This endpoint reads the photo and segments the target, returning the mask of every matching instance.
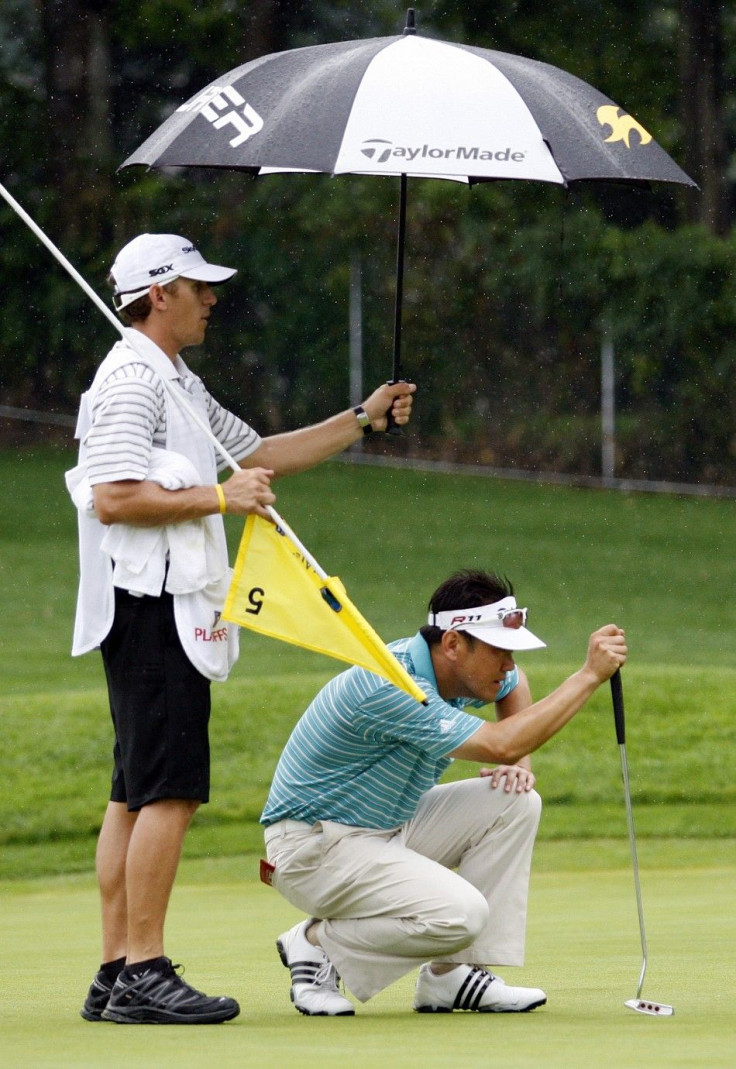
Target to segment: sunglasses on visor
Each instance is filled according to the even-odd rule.
[[[528,613],[528,608],[508,608],[498,610],[498,617],[501,622],[503,627],[515,630],[525,626]]]

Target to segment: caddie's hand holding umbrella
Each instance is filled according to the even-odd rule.
[[[641,184],[660,182],[696,185],[632,116],[592,86],[556,67],[516,55],[423,37],[416,33],[414,9],[409,8],[406,27],[401,35],[320,45],[266,55],[223,74],[183,104],[121,165],[157,167],[210,167],[241,170],[256,175],[294,171],[398,177],[400,181],[392,380],[401,380],[401,331],[407,177],[448,179],[469,184],[502,179],[537,180],[566,186],[583,181]]]

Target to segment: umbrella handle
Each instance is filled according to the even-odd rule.
[[[387,412],[387,422],[386,433],[396,436],[403,436],[404,432],[402,428],[395,422],[392,412],[392,405]],[[393,378],[385,384],[390,386],[395,385],[401,382],[406,382],[407,380],[403,378]]]

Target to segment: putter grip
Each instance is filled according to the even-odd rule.
[[[620,669],[618,668],[610,680],[616,735],[618,744],[622,746],[625,742],[625,721],[624,704],[622,684]]]

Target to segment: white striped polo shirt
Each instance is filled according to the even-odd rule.
[[[92,413],[93,425],[87,437],[87,458],[90,485],[116,481],[145,479],[149,470],[151,446],[166,448],[166,409],[164,387],[160,378],[152,368],[132,357],[131,361],[110,374],[97,391]],[[206,401],[210,426],[215,436],[236,461],[240,462],[257,448],[262,439],[250,426],[223,407],[202,387]],[[179,356],[175,363],[181,383],[188,393],[197,379]]]

